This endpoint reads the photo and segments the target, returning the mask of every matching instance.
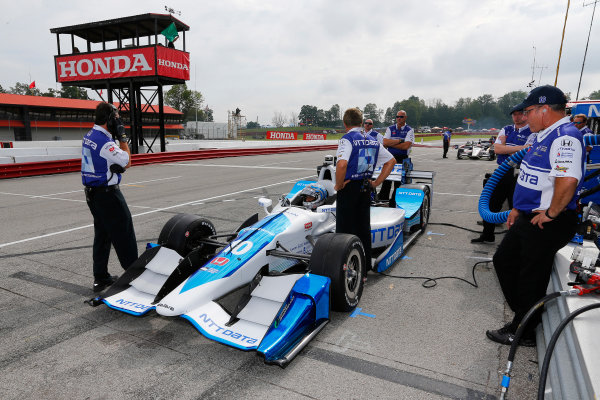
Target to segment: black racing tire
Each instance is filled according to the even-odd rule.
[[[463,153],[459,152],[457,154],[457,159],[460,160],[461,158],[461,154]]]
[[[192,214],[179,214],[174,216],[165,224],[160,233],[158,240],[158,244],[178,252],[183,257],[187,256],[191,251],[200,247],[204,246],[201,252],[207,254],[214,252],[215,246],[199,243],[200,240],[216,234],[216,230],[211,221]]]
[[[312,252],[309,266],[312,273],[331,278],[330,299],[333,310],[347,312],[353,310],[359,302],[363,291],[366,272],[365,254],[363,244],[357,236],[348,234],[327,233],[319,237]]]

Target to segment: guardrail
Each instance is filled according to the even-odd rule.
[[[194,160],[272,154],[314,151],[333,150],[337,149],[338,145],[329,145],[305,146],[299,147],[295,146],[285,147],[238,149],[205,149],[194,151],[170,152],[159,153],[137,154],[132,155],[132,164],[136,166],[160,163],[167,163]],[[81,171],[81,158],[63,160],[21,163],[17,164],[0,164],[0,179],[63,173],[76,172]]]

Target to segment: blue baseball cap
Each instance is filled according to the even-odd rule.
[[[567,99],[564,93],[558,88],[554,86],[548,85],[543,85],[531,90],[527,97],[523,101],[523,102],[513,108],[514,111],[521,110],[533,105],[567,104]]]
[[[519,105],[515,105],[510,111],[509,115],[511,115],[515,112],[524,110],[522,109],[524,108],[520,105],[522,104],[517,104]]]

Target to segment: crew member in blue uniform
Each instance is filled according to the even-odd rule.
[[[369,135],[375,139],[380,143],[383,144],[383,135],[377,131],[373,129],[373,121],[370,119],[366,119],[364,123],[364,130],[365,134]]]
[[[513,208],[508,217],[507,224],[509,229],[493,257],[494,266],[506,301],[515,314],[512,321],[499,329],[486,332],[488,338],[498,343],[510,345],[519,324],[527,311],[545,295],[549,281],[554,258],[557,251],[566,245],[576,232],[577,221],[576,206],[577,194],[583,183],[582,177],[585,166],[585,152],[581,133],[569,120],[565,113],[567,99],[561,90],[553,86],[545,85],[532,90],[519,107],[527,117],[530,129],[538,134],[522,162],[513,200]],[[541,319],[539,313],[527,326],[520,345],[535,345],[534,328]]]
[[[494,144],[494,150],[497,155],[497,162],[499,166],[511,155],[531,145],[535,137],[527,124],[527,120],[522,111],[515,106],[510,112],[514,125],[508,125],[501,129]],[[505,200],[508,200],[508,205],[512,210],[513,202],[513,194],[517,179],[513,168],[510,168],[498,183],[490,199],[490,211],[497,212],[501,210]],[[495,233],[494,235],[495,224],[483,221],[483,232],[479,237],[471,240],[472,243],[495,242]]]
[[[94,292],[99,292],[114,282],[116,278],[108,273],[108,264],[111,242],[122,267],[126,270],[138,257],[137,244],[131,214],[119,187],[122,172],[131,165],[129,149],[124,129],[116,108],[108,103],[100,103],[95,109],[95,126],[84,136],[82,146],[82,166],[81,170],[82,182],[85,187],[86,200],[94,220],[93,264],[94,281],[93,288]],[[113,139],[113,133],[117,138],[118,144]]]
[[[443,158],[447,158],[447,153],[450,146],[450,144],[452,133],[452,131],[449,127],[447,130],[443,132]]]
[[[346,133],[340,140],[337,152],[336,177],[335,189],[337,193],[336,214],[336,232],[354,234],[361,240],[365,250],[366,270],[372,269],[371,253],[371,238],[370,215],[371,191],[383,182],[391,172],[395,164],[395,159],[377,140],[364,133],[361,127],[362,123],[362,112],[356,108],[350,108],[344,112],[343,121]],[[374,169],[382,165],[382,170],[376,180],[371,179]]]
[[[593,131],[586,125],[587,123],[587,116],[584,114],[578,114],[572,117],[574,122],[573,123],[580,131],[584,137],[594,135]],[[587,157],[588,156],[589,157],[589,154],[592,149],[592,146],[586,146]],[[589,159],[587,160],[589,163]]]
[[[409,156],[410,150],[415,139],[414,131],[410,126],[406,124],[407,116],[406,112],[403,110],[398,110],[396,117],[396,123],[387,128],[384,136],[383,143],[384,145],[394,157],[397,163],[400,163]],[[398,181],[394,182],[394,190],[390,199],[391,181],[385,181],[382,186],[379,196],[379,200],[385,200],[389,199],[389,206],[395,208],[396,206],[395,197],[395,193],[400,184]]]

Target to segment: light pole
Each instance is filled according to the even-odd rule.
[[[598,1],[599,0],[594,0],[593,4],[594,6],[591,19],[585,51],[583,60],[581,70],[579,81],[576,98],[576,102],[578,100],[580,89],[582,77],[583,72],[586,58],[592,26],[595,12],[596,5]],[[584,7],[592,4],[593,3],[588,3],[583,5]]]

